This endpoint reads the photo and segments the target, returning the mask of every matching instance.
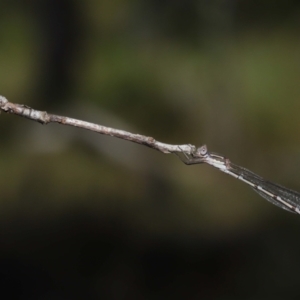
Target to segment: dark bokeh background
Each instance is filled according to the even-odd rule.
[[[176,156],[162,154],[138,145],[78,129],[52,124],[45,126],[11,115],[0,114],[1,147],[0,166],[0,276],[1,293],[8,299],[266,299],[299,299],[300,239],[300,218],[271,205],[243,184],[207,166],[184,166]],[[300,124],[299,120],[300,102],[300,5],[298,1],[247,1],[227,0],[195,1],[137,1],[13,0],[0,3],[0,91],[8,100],[52,112],[152,136],[159,141],[175,144],[190,143],[200,145],[206,143],[209,149],[227,156],[233,161],[283,185],[300,191]]]

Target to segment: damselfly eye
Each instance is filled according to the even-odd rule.
[[[200,147],[197,149],[197,154],[201,156],[205,156],[207,153],[207,149],[206,145],[204,145]]]

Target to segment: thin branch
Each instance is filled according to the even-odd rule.
[[[162,143],[157,141],[152,137],[150,137],[138,134],[134,134],[129,132],[84,121],[63,116],[56,115],[47,113],[46,111],[42,111],[36,110],[26,105],[18,104],[9,102],[4,96],[0,96],[0,111],[17,115],[36,121],[42,124],[54,123],[58,123],[64,125],[74,126],[93,131],[101,134],[108,135],[143,145],[150,147],[166,154],[171,153],[176,153],[181,152],[190,155],[196,151],[196,147],[190,144],[178,145],[173,145]]]

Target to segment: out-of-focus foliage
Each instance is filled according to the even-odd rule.
[[[295,298],[298,292],[296,287],[300,245],[296,228],[300,219],[269,204],[242,184],[206,166],[185,167],[175,156],[167,156],[137,145],[77,129],[53,125],[44,126],[10,115],[0,114],[1,147],[0,164],[0,223],[2,227],[0,262],[8,284],[27,279],[20,290],[30,296],[32,283],[40,277],[38,295],[66,298],[82,295],[90,299],[167,299],[230,298],[234,299],[257,298],[283,293]],[[0,92],[11,101],[25,104],[36,108],[150,136],[165,143],[207,144],[209,149],[227,156],[232,160],[274,181],[299,190],[300,141],[298,116],[300,109],[299,20],[300,6],[297,1],[241,1],[227,0],[199,1],[97,1],[93,0],[19,1],[3,1],[0,5]],[[59,286],[65,286],[65,293],[60,290]]]

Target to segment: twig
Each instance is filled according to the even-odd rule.
[[[4,96],[0,96],[0,112],[2,111],[8,113],[15,114],[38,122],[42,124],[55,123],[59,123],[63,125],[66,125],[78,127],[93,131],[101,134],[108,135],[136,143],[150,147],[166,154],[171,153],[175,153],[181,152],[190,155],[196,151],[196,147],[190,144],[178,145],[172,145],[163,143],[156,141],[153,137],[149,137],[142,135],[138,134],[134,134],[129,132],[100,125],[80,120],[58,115],[50,114],[45,111],[36,110],[26,105],[18,104],[9,102]]]

